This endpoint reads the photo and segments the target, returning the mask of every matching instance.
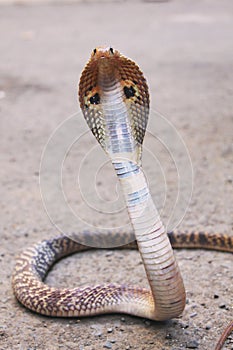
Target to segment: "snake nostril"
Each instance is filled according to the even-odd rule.
[[[95,47],[93,50],[93,54],[95,55],[97,51],[97,49]]]
[[[109,49],[109,50],[111,54],[114,54],[114,50],[111,46]]]

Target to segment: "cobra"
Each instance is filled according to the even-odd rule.
[[[46,285],[43,281],[51,266],[59,259],[72,253],[86,250],[91,248],[79,243],[79,233],[75,241],[65,236],[60,236],[50,240],[46,240],[25,251],[17,258],[12,279],[12,285],[16,298],[27,308],[44,315],[64,317],[72,316],[88,316],[112,312],[125,313],[160,321],[180,316],[185,306],[185,290],[179,268],[175,258],[171,244],[177,248],[205,248],[233,252],[233,238],[227,235],[215,234],[208,234],[199,232],[183,233],[171,232],[168,236],[151,197],[141,163],[143,141],[147,125],[149,113],[149,95],[147,83],[138,66],[132,61],[111,48],[95,48],[81,75],[79,86],[79,98],[81,109],[88,125],[101,146],[110,158],[119,180],[132,226],[134,230],[135,242],[121,248],[138,248],[146,271],[150,289],[145,289],[140,287],[114,284],[90,286],[71,289],[58,289]],[[103,246],[106,239],[117,240],[117,235],[109,232],[109,237],[99,235],[95,236],[90,232],[80,233],[80,235],[93,239],[103,240]],[[232,323],[221,339],[221,343],[228,335],[232,328]]]

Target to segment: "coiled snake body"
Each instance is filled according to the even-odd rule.
[[[181,275],[171,247],[171,242],[174,247],[199,247],[233,252],[233,238],[224,235],[200,233],[183,234],[172,232],[168,237],[151,197],[148,188],[141,166],[142,145],[149,114],[149,94],[145,78],[136,64],[111,48],[99,48],[94,50],[81,76],[79,87],[79,95],[80,105],[86,120],[94,135],[111,160],[120,182],[137,243],[128,244],[122,248],[134,248],[138,247],[144,264],[150,286],[150,291],[139,287],[113,284],[71,289],[57,289],[42,283],[48,271],[55,261],[74,252],[91,249],[79,243],[78,234],[75,241],[65,236],[61,236],[51,240],[47,240],[40,243],[22,253],[17,260],[13,273],[12,283],[14,292],[18,300],[28,308],[39,313],[52,316],[86,316],[114,312],[127,313],[156,320],[165,320],[181,315],[185,305],[185,291]],[[107,238],[98,236],[98,240]],[[91,236],[91,232],[84,235]]]

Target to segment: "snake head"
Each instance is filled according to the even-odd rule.
[[[147,83],[142,73],[136,63],[122,55],[120,52],[110,47],[98,47],[93,50],[90,58],[81,75],[79,86],[79,96],[80,106],[89,127],[97,140],[108,154],[112,157],[117,155],[126,156],[127,158],[140,163],[142,145],[147,125],[149,113],[149,95]]]

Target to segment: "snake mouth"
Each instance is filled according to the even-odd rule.
[[[118,71],[117,67],[119,66],[120,57],[121,57],[120,53],[116,50],[115,50],[111,47],[104,47],[100,46],[100,47],[95,48],[92,53],[90,60],[91,63],[92,61],[92,68],[93,70],[95,66],[97,70],[98,71],[107,69],[108,71],[107,76],[109,73],[109,71]]]

